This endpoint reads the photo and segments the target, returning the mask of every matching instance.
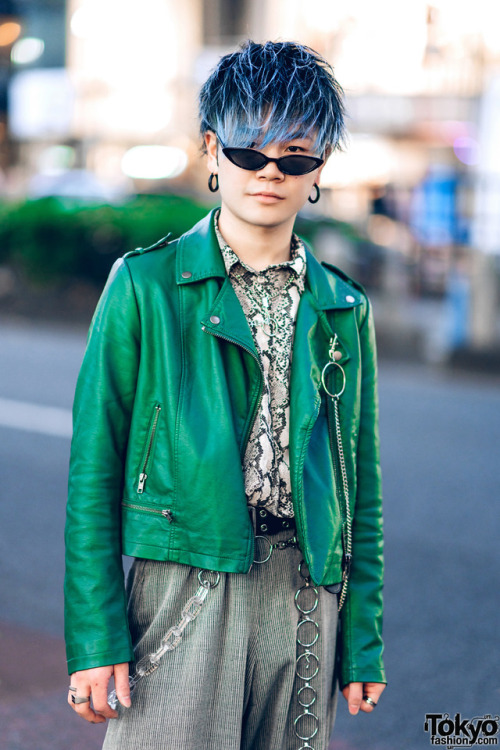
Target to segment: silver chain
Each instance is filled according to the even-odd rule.
[[[299,750],[314,750],[310,742],[317,734],[319,730],[319,718],[311,709],[318,699],[317,689],[310,682],[318,675],[320,668],[320,662],[318,657],[311,649],[317,642],[320,636],[320,628],[318,622],[310,616],[317,609],[319,602],[319,589],[311,583],[310,571],[304,572],[305,562],[302,558],[298,568],[299,573],[304,582],[296,592],[294,597],[295,605],[300,614],[296,629],[297,654],[295,672],[299,687],[297,689],[297,701],[301,711],[294,721],[294,727],[295,735],[302,743]],[[255,558],[253,564],[264,564],[268,562],[275,550],[282,550],[292,547],[298,548],[298,542],[295,536],[287,540],[273,543],[266,536],[256,536],[256,539],[264,540],[269,546],[266,554],[261,559]]]
[[[181,612],[181,618],[177,625],[171,627],[162,639],[157,650],[148,654],[140,659],[135,666],[135,672],[128,677],[131,694],[140,680],[154,672],[158,668],[160,661],[164,654],[177,648],[182,639],[184,631],[190,622],[196,619],[200,612],[210,590],[218,585],[220,578],[220,573],[214,571],[200,570],[198,574],[198,580],[200,584],[196,592],[186,603]],[[116,709],[118,702],[115,688],[109,693],[107,702],[112,709]],[[209,576],[213,576],[215,580],[211,580]]]
[[[344,564],[342,586],[338,606],[339,613],[346,599],[348,587],[352,554],[352,525],[350,509],[349,492],[348,482],[340,426],[339,410],[338,405],[339,398],[334,396],[333,400],[336,432],[339,457],[345,502],[345,508],[346,518],[344,527],[345,531],[344,552]]]
[[[258,565],[266,563],[270,560],[274,550],[283,550],[290,547],[298,547],[297,537],[294,536],[287,540],[274,543],[273,544],[267,536],[257,535],[255,539],[254,555],[257,553],[257,540],[264,540],[265,543],[269,545],[267,551],[265,549],[261,560],[254,556],[254,558],[253,563]]]
[[[309,649],[317,643],[320,636],[320,630],[318,622],[310,616],[317,609],[319,602],[319,590],[311,582],[310,575],[304,573],[303,569],[305,562],[301,560],[298,569],[304,583],[295,594],[295,605],[301,615],[297,625],[296,637],[297,645],[296,676],[301,683],[297,690],[297,700],[301,711],[294,721],[294,730],[297,738],[303,742],[299,750],[315,750],[309,742],[317,735],[319,728],[319,720],[317,715],[309,709],[316,703],[318,696],[316,689],[310,682],[319,674],[320,664],[318,656]],[[307,602],[311,591],[313,595],[312,601]]]
[[[343,367],[337,362],[335,357],[338,338],[336,333],[330,341],[329,355],[330,359],[322,370],[321,381],[326,394],[332,399],[334,415],[336,439],[342,482],[345,510],[345,520],[343,527],[344,560],[342,578],[342,586],[339,598],[338,611],[340,612],[345,602],[347,596],[352,558],[352,520],[350,506],[349,487],[341,432],[339,412],[339,401],[345,389],[346,383],[346,376]],[[327,386],[325,379],[327,371],[332,366],[336,367],[342,375],[342,388],[337,392],[331,393]]]
[[[300,614],[296,631],[297,655],[295,673],[302,684],[297,688],[297,701],[302,711],[294,721],[295,736],[303,743],[298,750],[314,750],[310,742],[319,732],[319,718],[310,710],[318,698],[317,690],[310,682],[319,674],[320,662],[318,657],[311,649],[318,641],[320,634],[319,624],[310,615],[317,609],[319,602],[319,589],[311,584],[310,573],[304,574],[305,561],[301,560],[298,569],[304,583],[297,591],[294,598],[295,605]],[[184,630],[199,614],[210,590],[218,585],[220,578],[220,573],[214,571],[200,570],[198,574],[199,586],[196,592],[186,603],[181,612],[181,618],[177,625],[171,627],[162,639],[157,650],[146,655],[137,662],[134,673],[128,677],[131,694],[141,679],[151,674],[157,669],[164,654],[177,648],[182,640]],[[255,563],[267,563],[274,551],[298,546],[296,536],[287,540],[270,545],[269,553],[264,560],[254,560]],[[108,695],[108,705],[115,710],[119,704],[115,688]],[[312,601],[306,602],[310,591],[313,595]],[[313,630],[307,636],[308,628]],[[269,541],[268,537],[259,537]],[[214,580],[210,579],[209,575],[214,576]]]

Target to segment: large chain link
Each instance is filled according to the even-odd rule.
[[[296,670],[296,676],[300,682],[297,692],[297,700],[301,711],[294,721],[294,728],[297,738],[303,742],[299,750],[314,750],[310,742],[317,734],[319,730],[319,718],[311,709],[315,704],[318,698],[317,690],[310,682],[318,675],[320,668],[320,662],[318,657],[311,649],[317,642],[320,636],[319,624],[311,616],[317,609],[319,602],[319,590],[311,583],[310,572],[304,573],[305,561],[301,560],[298,570],[304,582],[295,595],[295,604],[300,614],[296,632],[297,649]]]
[[[182,640],[184,631],[190,622],[194,621],[199,614],[210,590],[218,585],[220,578],[220,573],[201,569],[198,573],[198,580],[200,584],[196,592],[186,603],[181,612],[181,618],[179,622],[168,630],[162,639],[157,650],[141,658],[136,664],[134,673],[129,676],[129,682],[131,694],[140,680],[144,677],[151,674],[158,668],[160,661],[164,654],[177,648]],[[115,688],[108,695],[108,703],[112,709],[116,709],[118,702]],[[212,581],[210,576],[214,577]]]
[[[264,544],[268,545],[267,550],[264,550],[264,555],[260,559],[254,556],[253,564],[259,565],[267,563],[270,560],[274,550],[283,550],[290,547],[297,547],[298,545],[297,537],[294,536],[287,540],[274,543],[273,544],[267,536],[259,535],[255,536],[254,549],[254,555],[257,555],[257,541],[263,540]]]

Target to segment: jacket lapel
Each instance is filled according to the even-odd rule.
[[[188,233],[181,238],[178,249],[176,270],[177,282],[180,286],[190,285],[200,281],[216,278],[220,280],[217,294],[208,298],[204,309],[200,308],[200,324],[210,333],[240,345],[258,359],[252,335],[244,313],[227,274],[212,222],[215,209],[203,219]],[[209,290],[214,289],[210,284]]]
[[[251,331],[240,303],[228,277],[226,277],[212,307],[206,315],[202,318],[201,323],[206,330],[213,334],[238,344],[258,359],[257,353]]]

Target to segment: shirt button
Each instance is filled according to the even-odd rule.
[[[347,295],[346,298],[346,302],[350,303],[354,303],[355,302],[355,298],[353,296],[349,295]]]
[[[187,279],[188,279],[192,277],[192,273],[188,271],[185,271],[181,273],[182,278]]]
[[[265,518],[267,516],[267,512],[265,510],[261,509],[259,512],[259,515],[263,518]]]
[[[215,315],[212,315],[210,318],[210,322],[216,325],[220,323],[220,317]]]

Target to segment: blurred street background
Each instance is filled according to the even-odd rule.
[[[65,704],[67,682],[62,641],[63,528],[73,391],[92,311],[113,261],[125,252],[171,233],[179,236],[213,205],[197,134],[196,95],[213,64],[242,40],[293,39],[309,45],[327,57],[345,90],[350,139],[345,152],[334,154],[323,171],[321,200],[298,217],[297,232],[310,241],[320,259],[336,264],[366,286],[374,305],[380,354],[381,437],[386,503],[387,565],[387,663],[390,685],[374,715],[349,718],[341,698],[331,750],[423,750],[431,745],[424,727],[425,714],[442,712],[469,718],[500,714],[499,567],[500,317],[500,2],[477,0],[472,6],[460,0],[182,0],[0,0],[0,750],[95,750],[102,742],[102,728],[83,724]]]

